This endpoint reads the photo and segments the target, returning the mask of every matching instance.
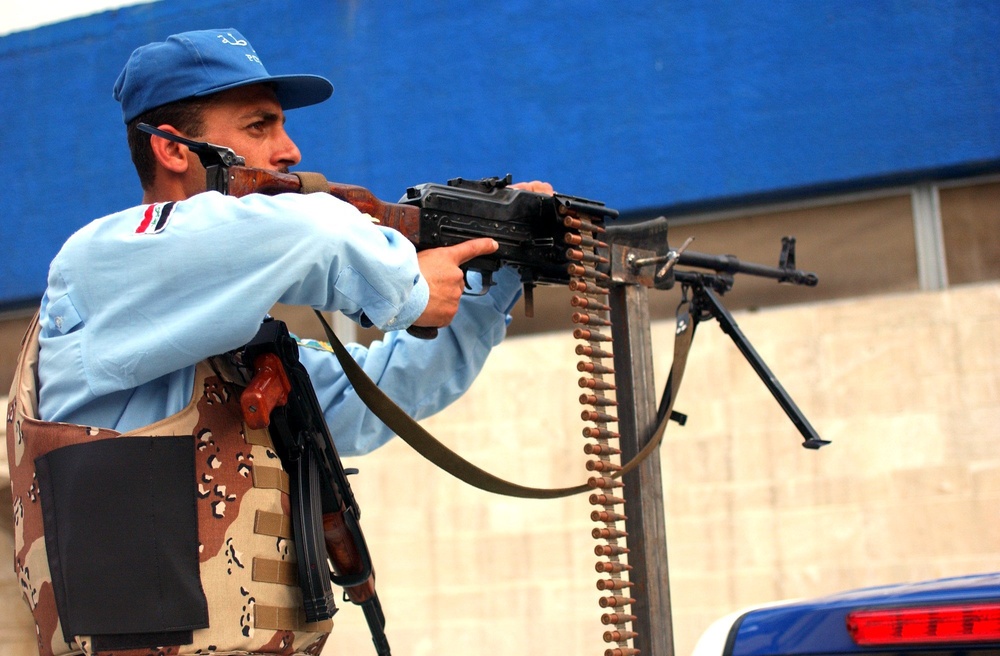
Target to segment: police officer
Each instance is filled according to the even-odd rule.
[[[247,39],[233,28],[182,33],[134,50],[114,87],[143,191],[142,203],[92,222],[72,236],[53,260],[37,323],[23,350],[10,406],[8,436],[17,535],[16,570],[37,625],[41,655],[140,649],[136,653],[319,653],[330,630],[329,624],[304,624],[289,540],[287,475],[276,462],[266,431],[252,431],[242,424],[233,397],[237,389],[216,357],[253,338],[265,314],[277,302],[339,312],[388,334],[369,348],[351,345],[352,355],[389,396],[419,420],[441,409],[468,389],[492,347],[499,343],[521,288],[516,272],[501,269],[485,296],[463,296],[462,263],[498,247],[490,238],[416,253],[409,241],[328,194],[231,197],[205,191],[205,173],[197,156],[182,144],[137,130],[142,122],[174,135],[230,147],[252,167],[283,171],[299,163],[300,152],[285,130],[285,111],[325,101],[334,91],[329,80],[314,75],[271,75]],[[342,455],[361,454],[384,444],[392,435],[359,401],[327,347],[304,341],[299,349]],[[400,330],[412,325],[442,328],[435,340],[416,340]],[[526,188],[552,191],[546,184],[529,183]]]

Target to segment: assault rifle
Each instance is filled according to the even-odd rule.
[[[374,571],[359,521],[360,511],[347,478],[354,471],[344,470],[307,372],[298,359],[298,348],[283,322],[268,318],[263,322],[255,338],[236,353],[238,364],[253,376],[241,397],[244,419],[251,428],[268,428],[276,451],[289,478],[294,541],[296,548],[299,585],[302,591],[307,622],[315,622],[331,618],[336,611],[330,580],[344,588],[348,599],[362,607],[378,654],[387,655],[391,653],[384,631],[385,620],[374,584]],[[330,573],[327,558],[335,571]]]

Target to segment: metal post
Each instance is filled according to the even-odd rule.
[[[948,285],[947,267],[945,254],[942,221],[938,188],[930,183],[913,187],[911,195],[913,214],[919,283],[921,290],[937,290],[946,289]]]
[[[646,656],[673,656],[674,652],[661,469],[658,454],[654,454],[624,478],[624,490],[628,554],[628,561],[632,568],[629,578],[634,584],[636,603],[631,610],[637,618],[632,626],[638,635],[633,644]],[[652,348],[647,288],[639,285],[628,284],[611,286],[610,300],[619,419],[618,424],[623,463],[640,451],[656,427],[658,401],[654,386]]]

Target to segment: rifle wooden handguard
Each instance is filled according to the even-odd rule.
[[[359,552],[343,517],[343,511],[332,513],[328,513],[323,516],[324,536],[329,557],[337,574],[341,576],[362,575],[364,559]],[[365,603],[375,595],[374,571],[362,583],[344,588],[351,601],[357,604]]]

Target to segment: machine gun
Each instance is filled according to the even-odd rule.
[[[330,580],[344,588],[347,598],[362,607],[378,655],[389,655],[390,649],[384,630],[385,620],[375,587],[372,563],[360,525],[360,511],[347,478],[353,471],[344,469],[329,431],[306,369],[299,361],[297,343],[289,334],[283,322],[269,318],[263,322],[257,335],[236,354],[238,364],[253,376],[241,396],[244,419],[251,428],[268,428],[276,451],[289,478],[294,539],[297,555],[298,576],[308,623],[329,619],[336,611]],[[330,573],[328,559],[334,570]]]
[[[584,420],[595,425],[584,428],[588,470],[594,474],[583,487],[540,491],[503,483],[491,491],[522,496],[544,491],[546,499],[591,488],[592,519],[603,525],[593,531],[594,538],[606,541],[594,549],[596,555],[609,558],[597,562],[598,589],[610,592],[600,599],[603,623],[615,627],[604,634],[605,641],[619,643],[611,654],[673,654],[665,532],[659,460],[645,457],[656,450],[668,419],[681,417],[672,410],[696,324],[712,317],[718,320],[802,434],[805,448],[816,449],[825,445],[761,359],[717,297],[732,288],[735,273],[761,276],[792,284],[814,286],[818,277],[795,268],[794,240],[786,237],[777,268],[742,262],[733,256],[696,253],[669,246],[666,219],[610,226],[604,221],[619,214],[596,201],[558,194],[552,196],[511,188],[510,177],[468,181],[457,177],[446,185],[428,184],[410,188],[400,203],[384,203],[363,187],[331,183],[317,174],[286,174],[250,168],[228,148],[187,140],[142,124],[143,131],[185,144],[199,155],[207,173],[207,188],[238,197],[251,193],[324,192],[340,198],[404,235],[419,249],[447,246],[474,238],[491,237],[501,245],[495,253],[467,262],[466,269],[482,272],[484,286],[502,265],[516,267],[525,286],[526,313],[531,314],[531,291],[535,284],[566,284],[571,290],[577,354],[585,358],[578,364]],[[653,386],[647,290],[670,289],[679,283],[682,289],[684,313],[678,313],[673,365],[658,409],[649,391]],[[434,462],[469,483],[488,489],[457,472],[456,457]],[[640,605],[626,593],[634,581],[645,594]],[[407,442],[416,445],[396,426],[408,427],[375,412]],[[627,534],[616,525],[626,520],[621,506],[628,505],[632,517]],[[620,419],[613,413],[618,405],[624,408]],[[628,535],[627,548],[617,541]],[[312,472],[299,475],[312,480]],[[628,553],[627,564],[618,559]]]

